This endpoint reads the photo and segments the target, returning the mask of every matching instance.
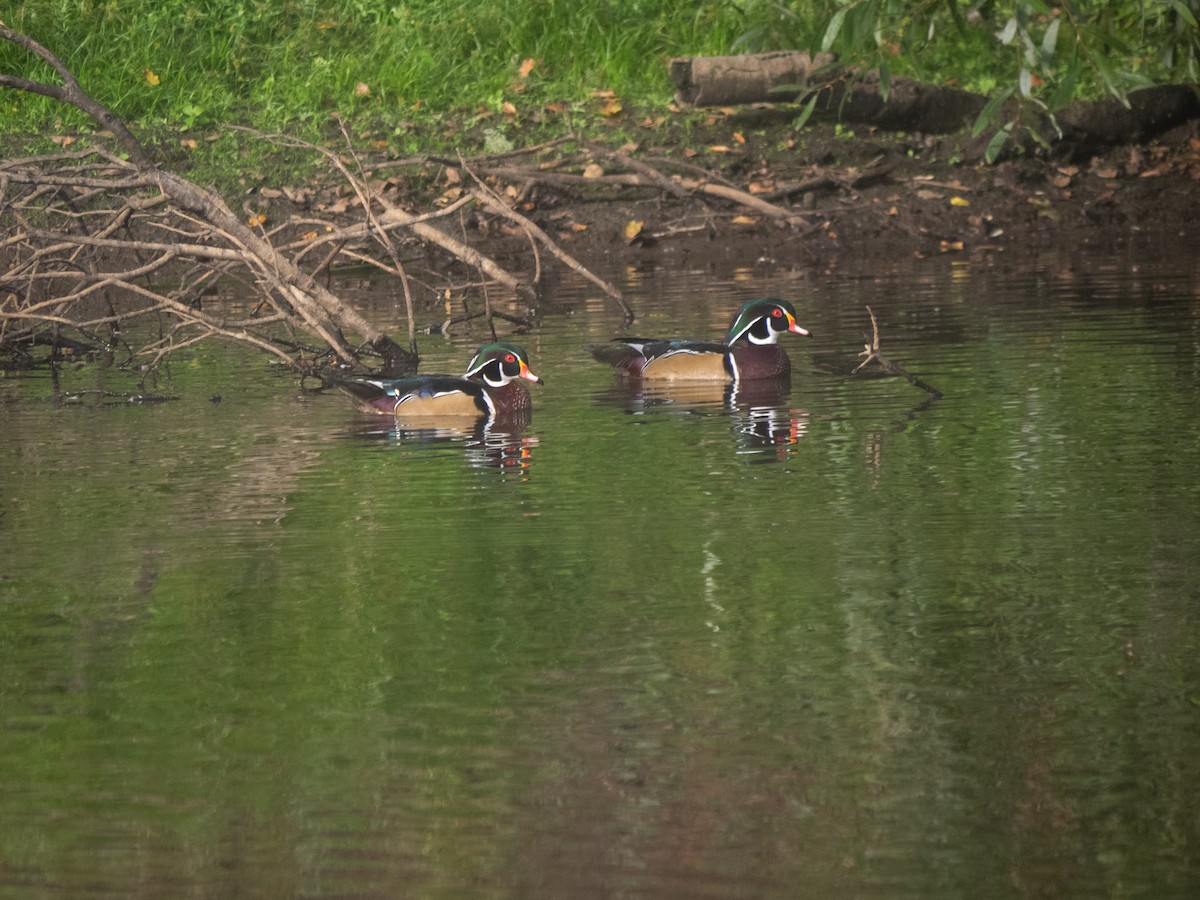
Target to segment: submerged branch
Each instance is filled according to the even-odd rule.
[[[877,319],[871,307],[866,306],[872,325],[872,337],[864,345],[864,349],[858,356],[866,358],[851,373],[855,374],[872,362],[875,362],[889,374],[905,378],[909,383],[929,393],[932,399],[940,399],[943,395],[940,391],[906,370],[883,355],[880,349],[880,337]]]

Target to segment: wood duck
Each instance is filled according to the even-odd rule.
[[[745,303],[735,316],[723,342],[649,339],[625,337],[593,349],[593,356],[598,360],[612,365],[623,374],[642,379],[669,379],[693,381],[738,381],[789,376],[791,367],[788,355],[777,343],[778,337],[788,332],[808,337],[809,332],[797,324],[794,307],[788,301],[772,298],[759,298]]]
[[[393,414],[399,417],[428,419],[478,417],[509,417],[530,412],[531,397],[520,379],[542,384],[542,379],[530,370],[525,350],[514,343],[498,342],[483,346],[471,361],[463,376],[432,374],[378,379],[362,378],[341,380],[337,383],[372,411]]]

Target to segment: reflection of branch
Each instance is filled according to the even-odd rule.
[[[931,395],[932,399],[938,399],[944,396],[941,392],[918,377],[909,372],[883,355],[880,350],[880,339],[877,319],[871,307],[866,306],[871,320],[873,332],[871,340],[864,344],[864,350],[858,355],[866,358],[852,371],[853,375],[873,361],[877,362],[884,370],[890,374],[903,377],[911,384],[924,390]]]

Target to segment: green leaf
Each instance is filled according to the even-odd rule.
[[[1043,61],[1047,62],[1054,58],[1057,43],[1057,39],[1061,22],[1061,18],[1055,17],[1050,23],[1043,37],[1041,48],[1041,53]]]
[[[798,116],[793,123],[793,128],[800,129],[805,125],[811,116],[815,108],[819,95],[817,92],[813,92],[812,96],[805,105]]]
[[[841,7],[832,16],[822,39],[821,47],[822,51],[828,51],[835,42],[842,27],[847,13],[851,7]]]
[[[1004,27],[996,36],[1002,44],[1006,46],[1011,43],[1016,34],[1018,23],[1016,17],[1014,16],[1009,18]]]
[[[1178,16],[1194,29],[1200,27],[1200,25],[1188,5],[1180,0],[1173,0],[1170,4],[1171,8],[1175,11]]]
[[[981,111],[973,125],[971,133],[972,137],[977,137],[992,124],[998,110],[1013,94],[1013,88],[1009,87],[992,97]]]
[[[990,164],[995,161],[1004,145],[1007,141],[1012,131],[1013,123],[1011,122],[999,129],[989,142],[985,151],[984,158],[986,163]]]

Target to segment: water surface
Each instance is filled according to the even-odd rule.
[[[618,316],[586,283],[565,282],[550,290],[541,328],[522,337],[539,375],[532,426],[519,433],[415,432],[360,414],[340,395],[312,392],[242,351],[213,346],[175,359],[158,388],[181,399],[152,406],[53,403],[43,374],[0,378],[0,892],[23,896],[205,896],[1194,897],[1200,889],[1200,391],[1200,320],[1195,266],[1084,259],[915,261],[888,272],[813,274],[767,260],[609,272],[643,315],[638,333],[702,337],[721,334],[740,301],[766,293],[792,298],[813,339],[786,338],[796,370],[789,386],[731,398],[720,391],[628,391],[585,350],[617,332]],[[871,305],[879,319],[885,352],[944,392],[938,401],[902,381],[854,369]],[[457,371],[486,337],[478,331],[424,341],[425,369]],[[127,390],[121,372],[66,371],[66,386]]]

